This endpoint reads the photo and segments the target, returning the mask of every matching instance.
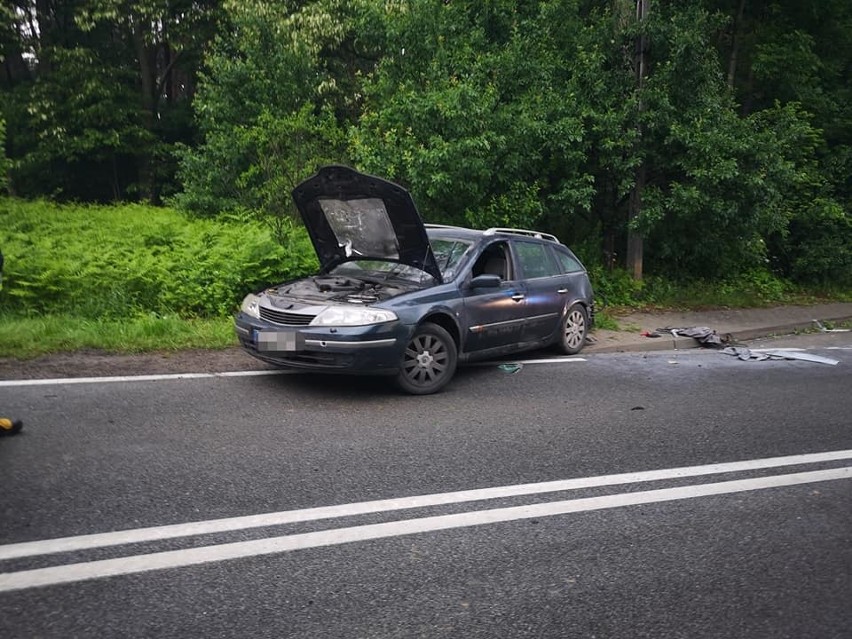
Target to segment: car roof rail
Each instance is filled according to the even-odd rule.
[[[559,239],[554,235],[547,233],[532,230],[509,228],[493,227],[484,231],[484,235],[492,235],[498,233],[514,234],[542,239],[553,242],[559,243]]]
[[[430,223],[424,223],[424,228],[431,229],[459,229],[468,230],[463,227],[458,226],[454,225],[434,224]]]

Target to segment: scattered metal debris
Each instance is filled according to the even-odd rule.
[[[827,333],[841,333],[850,332],[850,329],[831,329],[825,328],[819,320],[815,319],[814,318],[813,323],[815,323],[817,328],[820,332]]]
[[[498,369],[503,372],[509,374],[514,374],[518,372],[522,369],[523,365],[519,363],[506,363],[498,365]]]
[[[840,362],[837,360],[805,352],[778,351],[772,350],[763,352],[771,357],[775,357],[779,358],[806,361],[831,365],[836,365]]]
[[[770,358],[770,356],[762,352],[757,352],[745,347],[728,347],[721,350],[722,353],[735,356],[744,361],[752,360],[762,361]]]
[[[771,359],[799,360],[832,365],[837,365],[840,361],[804,352],[785,349],[764,349],[757,351],[744,347],[726,347],[721,352],[725,354],[735,356],[744,361],[753,360],[760,361]]]

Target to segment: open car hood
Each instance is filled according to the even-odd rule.
[[[427,236],[422,220],[408,191],[398,185],[380,178],[360,173],[346,166],[326,166],[296,187],[292,195],[310,236],[320,262],[322,271],[327,272],[340,263],[354,259],[386,260],[402,263],[424,271],[441,283],[442,277]]]

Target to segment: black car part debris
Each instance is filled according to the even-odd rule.
[[[722,348],[727,345],[732,343],[733,339],[731,335],[727,334],[723,336],[718,335],[716,331],[708,327],[690,327],[686,328],[672,327],[666,327],[664,328],[658,328],[651,332],[646,331],[641,334],[646,337],[657,338],[666,335],[670,335],[675,338],[679,336],[686,337],[691,337],[697,340],[702,346],[712,348]]]

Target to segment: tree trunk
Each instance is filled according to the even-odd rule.
[[[741,37],[742,24],[745,4],[745,0],[740,0],[736,17],[732,29],[732,42],[728,68],[727,83],[729,89],[732,93],[734,89],[738,56]]]
[[[644,245],[642,235],[628,226],[627,253],[626,265],[634,280],[643,280],[643,263]],[[646,171],[643,163],[636,169],[636,182],[630,196],[628,217],[630,223],[642,212],[642,193],[645,183]]]
[[[156,120],[156,114],[157,100],[155,95],[157,86],[155,75],[155,66],[151,49],[148,45],[146,37],[147,33],[145,24],[140,16],[136,15],[132,17],[133,40],[139,62],[142,92],[143,124],[146,130],[153,133]],[[156,195],[151,153],[149,149],[142,148],[138,156],[139,184],[142,197],[150,203],[156,203]]]
[[[628,217],[626,267],[635,280],[643,279],[643,256],[644,248],[642,235],[631,228],[633,221],[640,215],[642,206],[642,192],[645,182],[645,167],[644,162],[636,169],[635,183],[630,199]],[[635,59],[635,67],[637,79],[637,90],[639,95],[638,108],[640,116],[644,109],[644,102],[642,96],[644,81],[648,65],[648,43],[646,35],[640,34]],[[642,22],[647,18],[650,8],[650,0],[636,0],[636,20]],[[640,148],[642,143],[642,131],[640,122],[638,129],[638,137]]]

